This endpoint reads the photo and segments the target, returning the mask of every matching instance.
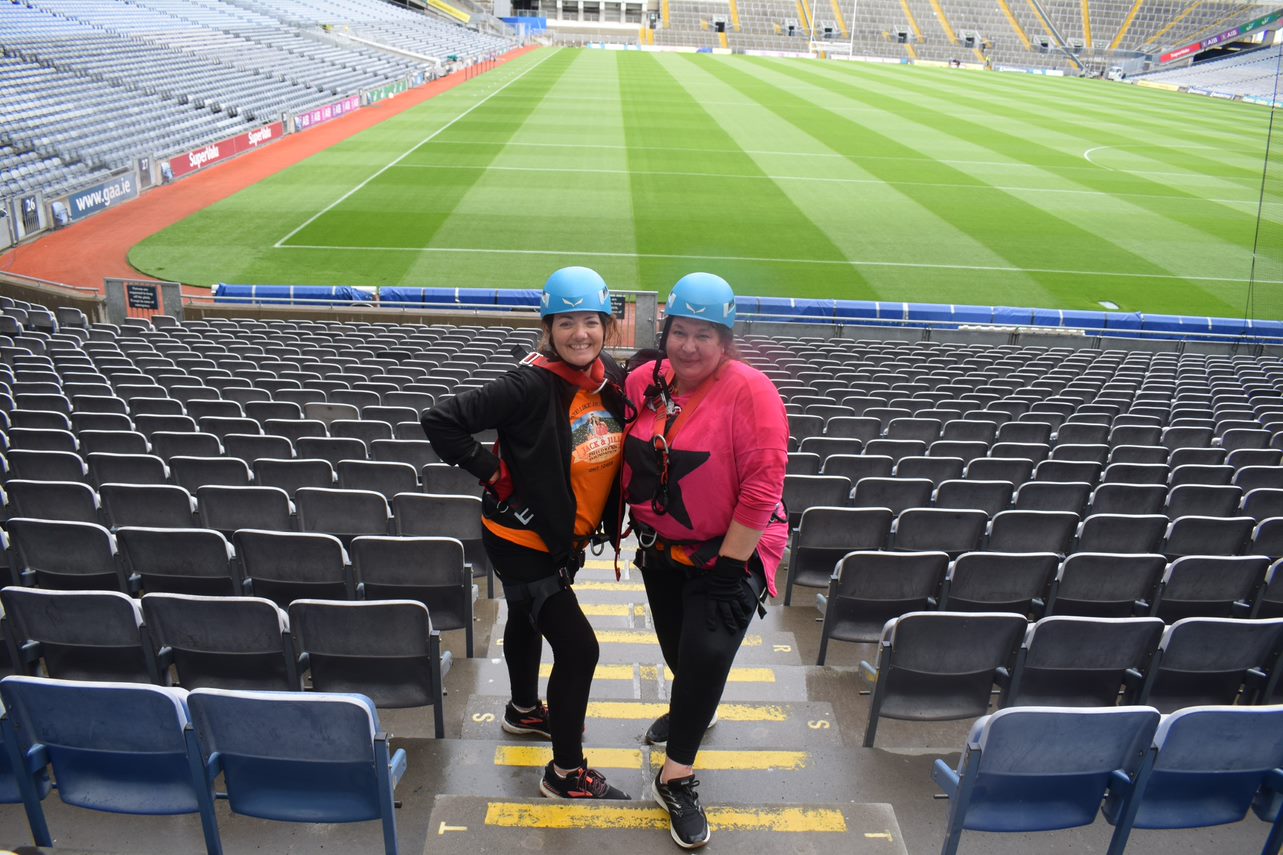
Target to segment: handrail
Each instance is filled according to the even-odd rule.
[[[16,284],[22,284],[57,290],[60,289],[74,291],[87,295],[101,296],[101,290],[97,288],[73,285],[3,270],[0,274],[0,281],[8,280]]]

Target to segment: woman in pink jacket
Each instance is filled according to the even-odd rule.
[[[672,837],[683,848],[697,848],[709,842],[709,828],[695,788],[694,765],[704,731],[712,724],[732,664],[753,615],[768,595],[775,595],[775,574],[788,538],[787,516],[781,504],[789,434],[786,412],[777,390],[766,375],[737,359],[733,338],[735,298],[729,283],[711,273],[691,273],[675,284],[667,303],[660,357],[635,368],[624,390],[640,414],[626,437],[624,461],[625,496],[639,543],[638,558],[663,655],[674,676],[669,711],[651,725],[645,737],[652,744],[666,744],[666,761],[653,782],[653,798],[669,813]]]

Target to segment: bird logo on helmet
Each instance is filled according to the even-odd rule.
[[[560,313],[587,311],[610,314],[610,299],[609,288],[601,276],[594,270],[584,267],[566,267],[555,271],[546,281],[540,302],[540,318]]]
[[[674,286],[669,296],[666,311],[667,317],[686,317],[718,324],[733,329],[736,315],[736,298],[730,285],[721,277],[711,273],[697,272],[682,277]]]

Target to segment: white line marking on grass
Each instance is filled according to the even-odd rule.
[[[398,166],[404,169],[474,170],[541,173],[641,176],[693,177],[697,178],[811,182],[816,183],[926,187],[971,190],[992,190],[1016,194],[1049,193],[1103,196],[1110,198],[1155,198],[1176,201],[1250,205],[1256,207],[1258,199],[1206,199],[1184,195],[1124,193],[1074,188],[1018,187],[981,183],[973,184],[938,182],[889,181],[876,178],[844,178],[820,176],[715,173],[688,171],[610,169],[586,168],[494,166],[477,167],[458,164],[429,164],[407,163]]]
[[[701,149],[672,145],[601,145],[590,142],[513,142],[522,148],[561,149],[600,149],[612,151],[696,151],[700,154],[743,154],[787,158],[826,158],[844,160],[907,160],[912,163],[959,163],[968,166],[1025,167],[1037,169],[1053,169],[1057,168],[1084,169],[1088,167],[1042,167],[1035,163],[1025,163],[1018,160],[950,160],[930,157],[924,154],[913,157],[903,154],[843,154],[838,151],[766,151],[755,149]],[[437,145],[487,145],[487,140],[439,140]]]
[[[687,147],[612,145],[603,144],[515,142],[509,139],[503,145],[512,144],[524,148],[598,149],[603,150],[689,152],[704,154],[743,154],[753,156],[775,156],[797,158],[839,159],[856,162],[865,161],[894,161],[940,163],[948,165],[1001,167],[1005,169],[1022,168],[1052,171],[1111,168],[1087,159],[1093,166],[1048,165],[1019,161],[991,161],[936,158],[924,155],[914,156],[847,154],[836,152],[804,152],[738,149],[718,149]],[[1188,180],[1202,178],[1231,182],[1249,180],[1228,177],[1208,176],[1196,173],[1128,170],[1132,175],[1176,175]],[[437,140],[436,145],[456,145],[470,147],[495,144],[493,140]]]
[[[405,158],[484,104],[496,95],[541,65],[555,53],[549,52],[546,56],[497,88],[442,126],[421,140],[412,147],[362,181],[329,205],[319,211],[275,243],[274,248],[283,248],[284,243],[367,185],[389,169],[397,165]]]
[[[861,260],[843,260],[717,255],[701,255],[541,249],[502,249],[455,247],[390,247],[307,245],[293,244],[277,248],[298,250],[349,251],[519,255],[718,261],[864,267],[930,269],[1029,274],[1045,274],[1239,283],[1254,281],[1246,278],[1113,271],[1030,268],[990,265],[967,265]],[[1258,284],[1283,285],[1283,280],[1257,280]]]
[[[1116,168],[1093,160],[1092,154],[1096,152],[1115,149],[1139,148],[1160,149],[1180,148],[1185,149],[1211,149],[1234,154],[1251,155],[1259,153],[1242,150],[1234,150],[1210,144],[1150,144],[1139,143],[1133,144],[1102,145],[1090,148],[1084,151],[1082,155],[1092,165],[1106,170],[1138,175],[1199,176],[1197,172],[1165,171],[1167,172],[1134,170]]]

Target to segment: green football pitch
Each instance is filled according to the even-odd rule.
[[[533,52],[423,104],[187,219],[136,246],[129,259],[141,272],[189,283],[538,288],[551,270],[574,263],[595,267],[614,288],[666,291],[679,276],[697,269],[722,274],[741,294],[1096,309],[1105,301],[1127,311],[1283,319],[1283,139],[1267,149],[1270,111],[1263,107],[1096,81],[919,67],[705,55],[546,49]]]

